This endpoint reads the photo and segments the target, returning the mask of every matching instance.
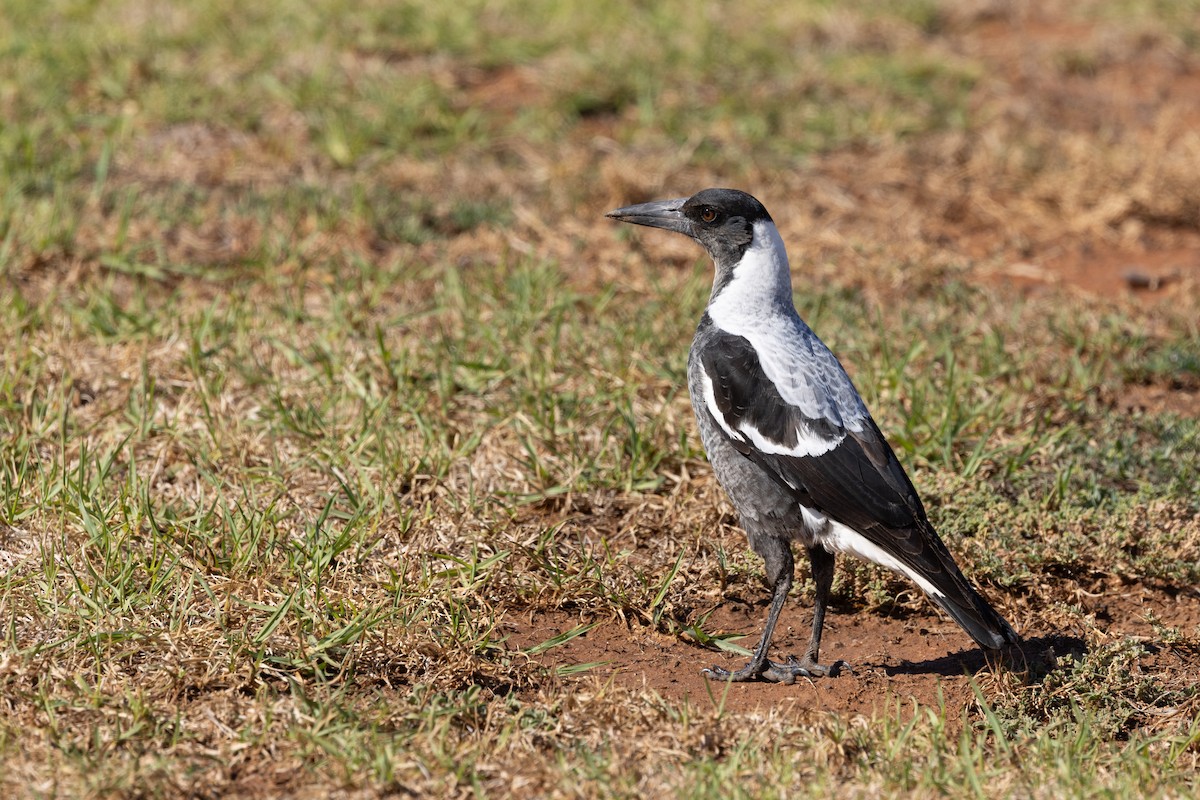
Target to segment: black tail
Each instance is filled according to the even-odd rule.
[[[1010,624],[972,587],[964,580],[953,588],[959,590],[940,596],[929,594],[930,599],[953,618],[980,646],[993,650],[998,650],[1008,645],[1018,644],[1021,640]]]
[[[906,562],[915,573],[921,575],[934,591],[926,591],[927,595],[934,603],[948,614],[982,647],[992,650],[998,650],[1021,641],[1019,636],[1011,626],[972,585],[962,572],[944,543],[925,518],[924,523],[913,527],[894,539],[896,555]]]

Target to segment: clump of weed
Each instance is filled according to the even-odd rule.
[[[1026,674],[1012,673],[998,681],[1009,681],[1008,688],[993,697],[995,719],[1006,737],[1032,738],[1046,731],[1053,731],[1068,737],[1085,725],[1100,740],[1125,741],[1137,735],[1166,733],[1185,734],[1200,709],[1200,690],[1193,678],[1200,661],[1200,642],[1179,636],[1157,643],[1128,636],[1112,639],[1093,629],[1088,646],[1057,655],[1052,644],[1028,664]]]

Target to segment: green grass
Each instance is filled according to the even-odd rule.
[[[1155,635],[1113,634],[1079,598],[1113,583],[1186,598],[1200,579],[1200,428],[1193,413],[1123,411],[1120,398],[1143,387],[1193,394],[1200,376],[1195,310],[1082,301],[1065,291],[1027,298],[979,277],[991,258],[962,255],[920,226],[942,219],[920,181],[930,172],[947,186],[967,172],[1010,210],[1015,249],[1037,242],[1025,207],[1042,208],[1037,226],[1077,231],[1043,191],[1066,150],[1017,172],[989,144],[1010,135],[990,61],[954,37],[975,23],[942,4],[789,4],[349,3],[337,1],[256,9],[219,1],[160,8],[137,3],[15,2],[0,15],[0,496],[0,785],[9,796],[387,794],[774,797],[826,791],[891,796],[1113,796],[1194,792],[1200,739],[1194,673],[1200,631],[1169,616],[1115,620]],[[745,709],[733,689],[698,702],[595,679],[601,660],[559,664],[551,658],[613,620],[651,631],[688,671],[706,651],[752,645],[711,621],[712,609],[761,595],[761,564],[730,524],[694,433],[684,379],[686,347],[712,278],[700,254],[607,226],[599,214],[615,203],[712,184],[739,184],[771,197],[792,249],[800,311],[844,360],[965,568],[1043,639],[1027,670],[977,673],[972,700],[881,696],[854,713]],[[875,568],[843,563],[834,589],[838,614],[904,616],[920,610],[904,582]],[[1102,158],[1125,159],[1142,144],[1089,130]],[[1135,3],[1142,26],[1175,25],[1180,7]],[[1043,146],[1058,122],[1034,118],[1012,148]],[[574,619],[518,643],[522,620]],[[974,141],[984,162],[930,156]],[[1105,185],[1078,163],[1080,196]],[[1101,21],[1128,3],[1088,10]],[[917,216],[880,216],[895,204]]]
[[[297,716],[251,736],[251,752],[282,734],[316,780],[389,780],[411,746],[443,780],[484,781],[468,759],[484,757],[488,738],[550,736],[560,710],[516,699],[453,755],[437,755],[437,740],[479,714],[480,690],[546,682],[534,664],[501,645],[492,605],[568,603],[599,613],[635,613],[668,633],[686,623],[663,613],[664,594],[684,555],[669,549],[640,564],[548,528],[534,549],[525,545],[521,505],[566,493],[655,491],[697,451],[679,438],[688,414],[678,390],[689,323],[681,306],[698,307],[704,267],[678,276],[648,295],[572,292],[559,272],[536,262],[522,261],[458,279],[441,276],[426,303],[393,301],[371,314],[362,299],[422,281],[422,268],[380,269],[364,262],[327,290],[306,289],[310,312],[296,304],[297,285],[234,286],[218,300],[193,305],[143,279],[122,305],[54,292],[5,316],[6,331],[60,332],[76,351],[103,355],[131,377],[81,406],[77,385],[97,380],[87,366],[61,363],[48,391],[46,367],[32,360],[6,372],[5,524],[42,542],[6,577],[4,596],[17,663],[69,659],[69,701],[10,677],[12,696],[45,714],[43,734],[57,767],[114,781],[147,779],[102,767],[127,740],[185,749],[196,741],[180,728],[162,684],[192,685],[198,678],[174,662],[141,664],[145,652],[183,651],[268,698],[281,690]],[[1176,456],[1196,446],[1192,420],[1111,420],[1086,403],[1036,432],[1025,429],[1030,382],[1047,405],[1061,408],[1140,360],[1141,348],[1109,342],[1107,371],[1054,383],[1031,372],[1022,355],[1046,345],[1028,323],[1041,309],[1016,306],[1002,335],[975,338],[937,310],[968,289],[952,286],[907,319],[866,311],[855,294],[820,296],[818,317],[841,321],[839,343],[852,359],[876,364],[868,392],[911,392],[906,374],[927,376],[896,441],[912,436],[919,470],[961,479],[960,491],[933,500],[943,531],[983,578],[1032,595],[1054,597],[1041,576],[1097,566],[1134,579],[1194,583],[1197,554],[1169,527],[1149,531],[1133,512],[1155,502],[1195,514],[1195,468]],[[741,773],[775,775],[780,781],[883,781],[889,791],[954,791],[1013,778],[1001,764],[977,762],[997,744],[985,727],[947,745],[938,715],[919,710],[914,724],[836,734],[860,738],[851,757],[795,775],[795,750],[732,731],[728,751],[698,755],[669,780],[679,791],[716,792]],[[1046,763],[1094,752],[1093,772],[1071,778],[1108,786],[1109,768],[1160,746],[1138,736],[1112,754],[1110,712],[1071,707],[1083,728],[1054,750],[1035,714],[1010,711],[1026,730],[1013,746]],[[442,687],[442,711],[394,709],[397,695],[371,699],[388,673]],[[620,751],[615,741],[584,748],[558,766],[585,785]],[[57,722],[62,703],[94,709],[112,742],[79,743],[74,725]],[[1005,555],[992,560],[965,540],[979,519],[1007,519],[990,539]],[[855,565],[839,581],[847,603],[877,574]],[[882,769],[888,751],[919,752],[929,768]],[[487,476],[485,451],[507,456],[520,482]],[[1185,785],[1146,764],[1136,780]],[[1118,682],[1105,688],[1101,703],[1133,702]],[[103,686],[114,669],[133,685],[112,696]],[[890,354],[888,342],[910,341],[919,328],[925,346]],[[23,753],[19,730],[7,730],[11,754]],[[1187,742],[1166,737],[1161,745],[1183,756]],[[950,354],[966,349],[969,361],[951,369]],[[429,656],[458,668],[452,675],[427,663]],[[390,341],[383,331],[421,331]],[[895,592],[902,584],[889,578],[878,591]],[[159,466],[160,452],[181,454]],[[747,797],[768,790],[751,782]]]

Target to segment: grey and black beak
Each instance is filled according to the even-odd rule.
[[[619,221],[669,230],[692,236],[692,223],[683,214],[681,209],[689,198],[678,198],[678,199],[650,202],[622,208],[608,212],[605,216]]]

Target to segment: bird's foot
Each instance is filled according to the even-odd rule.
[[[790,685],[794,683],[797,677],[817,678],[822,677],[835,677],[844,670],[849,671],[849,666],[847,662],[839,660],[829,665],[818,664],[811,658],[806,656],[798,660],[794,657],[789,657],[787,661],[782,663],[766,660],[760,664],[756,664],[752,661],[740,670],[732,671],[716,666],[704,669],[701,672],[707,677],[722,681],[733,682],[744,682],[762,680]]]

